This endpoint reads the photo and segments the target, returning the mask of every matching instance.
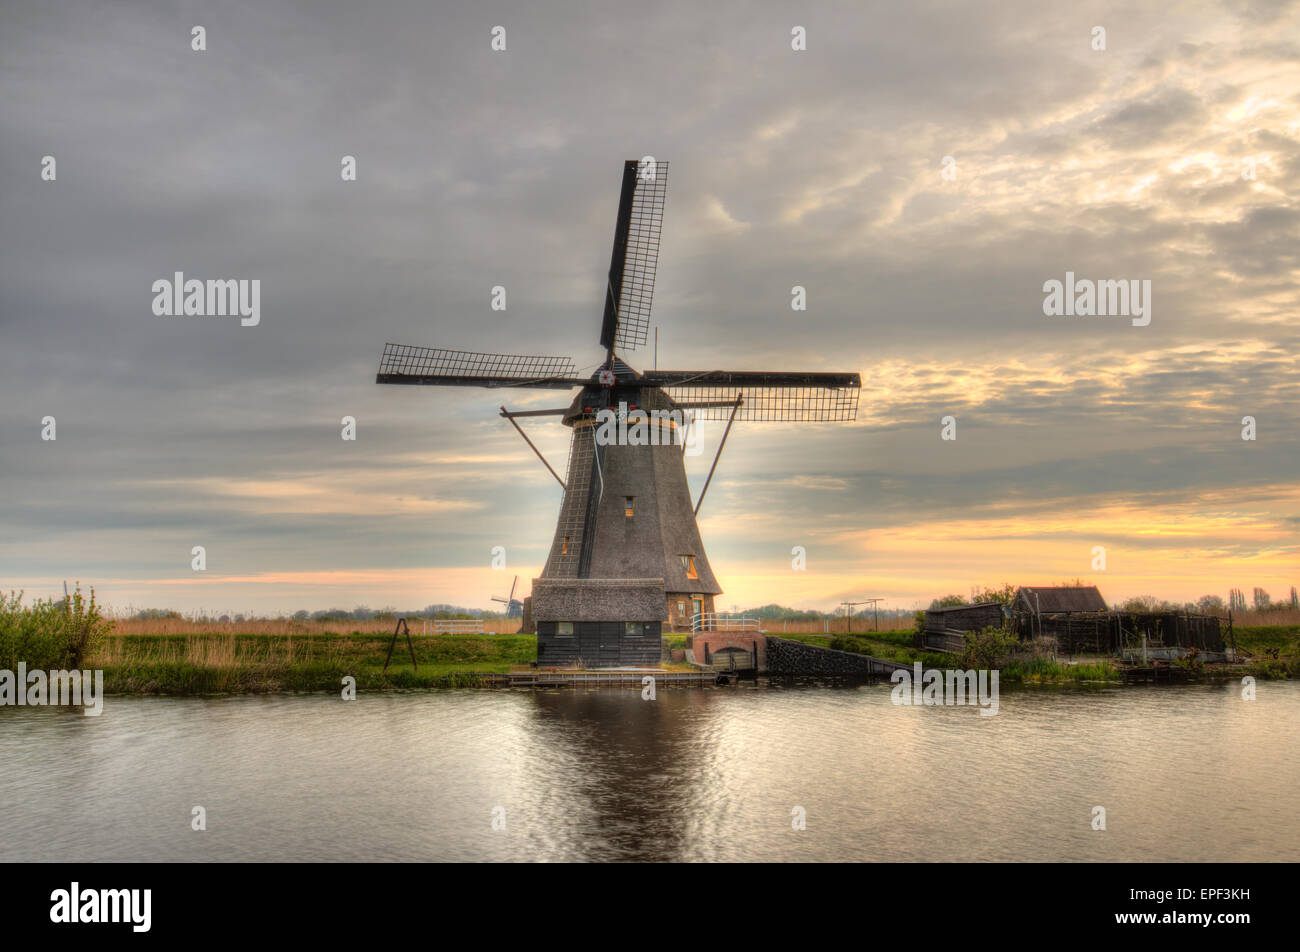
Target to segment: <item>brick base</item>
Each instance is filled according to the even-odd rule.
[[[747,655],[735,658],[737,667],[751,667],[756,652],[758,670],[766,670],[766,637],[758,632],[738,632],[697,632],[690,635],[686,640],[687,647],[693,650],[696,663],[703,664],[712,664],[725,663],[725,653],[721,662],[716,656],[725,649],[742,649]]]

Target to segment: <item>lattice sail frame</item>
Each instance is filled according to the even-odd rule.
[[[636,183],[632,201],[617,312],[616,347],[622,350],[632,350],[643,346],[647,341],[666,197],[668,161],[638,164],[636,171]]]
[[[689,404],[703,403],[716,405],[691,409],[696,420],[727,420],[731,418],[732,405],[738,392],[743,400],[734,418],[738,421],[786,422],[853,422],[856,418],[860,391],[859,387],[834,388],[809,386],[746,387],[687,384],[662,388],[674,402]]]
[[[531,380],[555,378],[571,378],[576,370],[573,360],[567,357],[558,357],[471,352],[386,343],[380,363],[379,374],[430,377],[474,377]]]

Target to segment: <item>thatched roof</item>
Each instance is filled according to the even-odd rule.
[[[573,622],[596,621],[664,621],[668,618],[663,578],[612,579],[538,578],[533,580],[532,595],[533,616],[535,621],[560,621]]]
[[[1016,606],[1024,610],[1051,613],[1107,612],[1109,608],[1096,586],[1069,586],[1065,587],[1021,587],[1017,595]]]

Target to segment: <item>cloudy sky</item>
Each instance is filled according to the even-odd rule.
[[[541,570],[561,491],[497,411],[498,392],[375,386],[383,342],[567,356],[592,369],[623,160],[649,154],[672,162],[654,311],[661,367],[860,371],[865,386],[856,424],[736,424],[700,519],[725,606],[771,602],[826,608],[849,596],[879,596],[906,608],[973,585],[1091,579],[1111,601],[1143,593],[1179,600],[1259,585],[1280,596],[1300,580],[1300,8],[1275,2],[929,4],[260,2],[111,4],[7,0],[0,24],[0,586],[52,595],[64,579],[93,583],[110,606],[271,612],[346,606],[476,605]],[[261,279],[261,321],[154,316],[152,283],[179,270],[190,277]],[[1152,321],[1043,315],[1044,283],[1078,277],[1152,281]],[[544,453],[562,466],[568,432],[552,420],[525,424]],[[721,429],[712,424],[687,472],[699,492]],[[559,405],[555,393],[512,394],[514,407]],[[341,156],[357,157],[358,181],[341,180]],[[807,311],[791,311],[791,286],[807,287]],[[492,286],[507,287],[507,311],[490,310]],[[357,441],[340,439],[342,416],[357,418]],[[807,547],[807,571],[791,570],[794,545]],[[957,440],[939,438],[944,415],[957,418]],[[495,545],[507,547],[506,572],[489,567]],[[206,547],[207,571],[191,570],[193,546]],[[191,50],[193,26],[205,27],[207,51]],[[806,28],[807,50],[791,50],[793,27]],[[1241,439],[1245,415],[1256,418],[1257,440]],[[1092,570],[1094,546],[1106,547],[1106,571]],[[42,440],[43,417],[55,417],[57,440]],[[490,49],[496,25],[505,27],[506,51]],[[56,180],[42,180],[43,157],[56,158]]]

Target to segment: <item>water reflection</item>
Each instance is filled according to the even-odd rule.
[[[712,690],[660,689],[654,702],[632,690],[458,691],[370,696],[349,704],[327,696],[203,699],[109,698],[98,719],[45,708],[0,711],[0,859],[160,860],[970,860],[1286,860],[1297,855],[1300,778],[1293,753],[1300,723],[1300,684],[1268,682],[1255,702],[1243,702],[1233,685],[1003,691],[999,715],[981,718],[976,708],[894,707],[887,684],[849,688],[758,686]],[[1095,833],[1089,823],[1093,805],[1106,806],[1109,830]],[[189,829],[194,805],[207,809],[209,830]],[[790,828],[794,807],[807,811],[807,830]],[[492,810],[504,809],[506,829],[492,829]]]

